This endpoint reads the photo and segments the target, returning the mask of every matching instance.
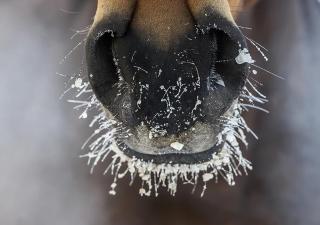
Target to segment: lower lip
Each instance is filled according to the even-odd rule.
[[[158,164],[184,164],[189,165],[203,163],[207,162],[211,160],[214,153],[218,152],[222,147],[221,145],[216,145],[209,149],[205,151],[201,152],[188,154],[184,153],[177,153],[155,154],[146,154],[138,152],[130,148],[124,143],[119,140],[116,140],[117,145],[122,152],[129,157],[139,159],[148,162],[152,162]]]

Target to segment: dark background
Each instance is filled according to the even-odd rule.
[[[72,110],[72,105],[66,103],[66,99],[58,100],[65,88],[64,84],[67,79],[56,74],[57,72],[69,75],[80,67],[81,48],[62,65],[58,64],[68,52],[78,42],[70,40],[74,29],[81,29],[90,24],[94,11],[79,7],[81,1],[21,0],[0,0],[0,72],[1,76],[0,89],[0,174],[0,225],[43,225],[47,224],[72,225],[104,224],[105,218],[105,201],[108,190],[106,184],[96,185],[97,176],[90,176],[85,162],[79,159],[81,145],[90,133],[87,122],[77,119],[78,114]]]
[[[269,96],[270,100],[266,107],[272,112],[269,116],[259,112],[249,118],[251,124],[261,138],[258,142],[251,142],[251,148],[247,154],[253,161],[255,170],[246,178],[238,179],[239,185],[233,188],[211,184],[205,200],[188,194],[180,194],[174,199],[163,194],[159,200],[140,199],[137,195],[137,190],[126,189],[126,184],[121,184],[118,197],[114,198],[107,195],[111,182],[98,172],[91,176],[85,161],[79,158],[81,145],[91,133],[87,121],[76,119],[79,115],[65,99],[58,99],[65,88],[66,78],[56,73],[69,75],[80,70],[83,53],[81,46],[63,64],[59,63],[68,52],[86,36],[79,36],[70,40],[75,31],[85,28],[91,23],[94,12],[94,1],[66,0],[0,0],[0,189],[0,225],[32,225],[57,224],[61,225],[144,224],[247,224],[316,225],[320,224],[319,210],[320,206],[320,86],[320,7],[316,0],[263,0],[251,11],[244,12],[241,25],[255,28],[245,33],[270,49],[271,61],[264,67],[283,76],[285,82],[264,74],[261,79],[265,82],[264,92]]]

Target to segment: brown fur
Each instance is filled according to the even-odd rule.
[[[188,10],[185,2],[180,0],[139,0],[137,6],[135,13],[135,16],[132,21],[131,27],[136,30],[147,39],[152,40],[158,47],[161,46],[161,48],[166,49],[168,48],[170,44],[174,44],[175,40],[179,37],[185,34],[188,29],[190,29],[192,24],[193,24],[193,20]]]
[[[220,15],[224,17],[228,20],[232,22],[234,22],[234,21],[230,8],[228,1],[224,0],[204,0],[200,2],[201,1],[195,0],[188,0],[188,4],[194,16],[196,17],[201,14],[202,10],[205,8],[211,8],[218,12]],[[230,1],[234,4],[236,2],[234,1]]]
[[[150,6],[147,8],[150,13],[156,13],[161,5],[166,5],[168,6],[172,4],[184,6],[184,0],[169,1],[161,0],[151,0],[147,1],[139,0],[98,0],[97,9],[94,21],[96,23],[102,19],[105,18],[112,13],[119,12],[130,15],[134,9],[137,2],[141,4]],[[236,17],[237,15],[242,9],[252,5],[258,1],[256,0],[205,0],[201,1],[197,0],[186,0],[191,8],[200,10],[203,6],[210,6],[214,7],[224,14],[227,18]],[[180,15],[177,11],[174,16]]]
[[[196,0],[119,0],[98,0],[97,9],[94,21],[93,27],[102,20],[107,20],[114,15],[118,15],[129,21],[134,13],[131,23],[131,29],[133,29],[143,36],[144,40],[150,40],[150,42],[159,48],[164,49],[168,49],[170,45],[175,43],[175,40],[185,34],[188,30],[192,29],[192,25],[194,25],[194,19],[197,20],[197,17],[201,15],[201,11],[205,8],[208,7],[213,9],[233,23],[235,23],[234,18],[240,10],[243,7],[254,0],[247,0],[243,1],[239,0],[204,0],[202,1]]]
[[[120,14],[123,16],[130,18],[135,6],[136,2],[136,0],[98,0],[97,7],[96,16],[95,14],[94,22],[93,26],[102,20],[107,20],[109,16],[110,16],[114,14]]]
[[[114,15],[118,15],[129,21],[134,13],[134,17],[131,22],[131,29],[133,29],[142,35],[145,40],[150,40],[151,43],[157,47],[163,49],[169,49],[171,44],[175,44],[175,40],[184,35],[187,31],[191,29],[194,22],[201,13],[202,10],[207,7],[212,8],[224,17],[235,24],[234,19],[242,8],[251,4],[254,0],[205,0],[201,1],[197,0],[134,0],[98,0],[97,9],[94,21],[93,27],[102,20],[107,20]]]

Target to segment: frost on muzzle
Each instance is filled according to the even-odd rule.
[[[81,157],[88,158],[88,163],[93,168],[99,163],[112,162],[106,166],[105,174],[111,173],[114,178],[109,194],[116,195],[117,180],[129,175],[132,183],[136,180],[141,183],[140,194],[148,196],[153,195],[158,196],[159,188],[165,188],[174,196],[176,192],[178,183],[194,185],[194,191],[198,185],[202,186],[202,196],[206,188],[206,183],[212,180],[216,182],[222,178],[230,185],[234,185],[235,176],[245,174],[252,169],[250,162],[243,157],[240,147],[247,147],[246,134],[250,133],[255,136],[246,123],[241,114],[251,108],[262,109],[255,104],[265,104],[266,98],[257,89],[251,77],[257,75],[257,71],[252,69],[254,62],[249,53],[245,39],[237,27],[221,26],[216,24],[212,27],[190,27],[189,34],[167,49],[159,49],[133,31],[128,31],[124,37],[118,37],[110,30],[101,31],[99,27],[92,30],[87,38],[88,78],[75,77],[71,89],[76,91],[76,99],[69,101],[76,104],[75,109],[82,110],[80,118],[87,118],[90,111],[99,111],[97,115],[92,115],[90,126],[95,130],[83,146],[89,152]],[[260,47],[255,42],[251,43],[260,51]]]

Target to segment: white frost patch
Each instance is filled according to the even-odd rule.
[[[239,54],[235,59],[237,63],[238,64],[242,64],[247,63],[252,64],[256,62],[252,59],[252,58],[247,48],[243,48],[245,49],[240,50],[242,49],[239,50]]]
[[[180,151],[184,148],[184,144],[177,142],[173,142],[175,143],[170,144],[170,148],[171,147],[176,150],[179,151]]]
[[[224,82],[222,79],[220,79],[216,81],[216,83],[224,87],[225,87],[225,83]]]
[[[206,182],[207,182],[213,179],[214,177],[214,175],[210,173],[205,173],[203,176],[203,181]]]
[[[77,78],[75,82],[75,87],[77,88],[81,88],[82,86],[82,79],[81,78]]]

